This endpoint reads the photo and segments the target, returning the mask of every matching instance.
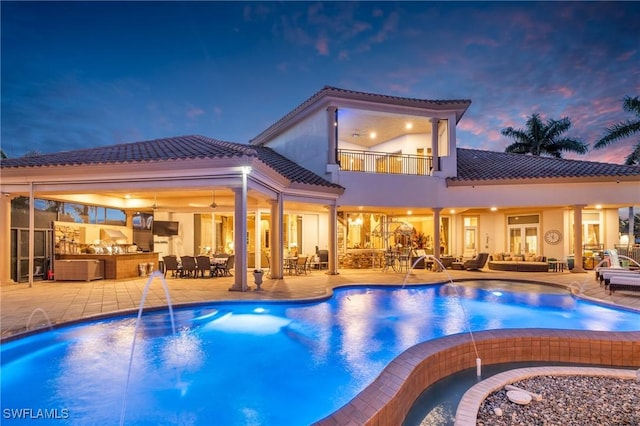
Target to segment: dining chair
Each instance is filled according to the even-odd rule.
[[[230,271],[234,266],[235,259],[235,255],[229,255],[225,264],[221,265],[218,266],[219,271],[220,275],[225,276],[232,276],[230,272]]]
[[[196,257],[197,271],[195,272],[200,272],[200,277],[204,277],[206,271],[209,277],[214,277],[214,267],[212,266],[210,256],[201,255]]]
[[[180,276],[181,268],[175,255],[168,255],[163,257],[164,268],[163,272],[165,278],[168,271],[172,271],[172,276],[175,277]]]
[[[307,262],[308,256],[301,256],[297,258],[295,273],[296,271],[296,274],[304,274],[306,275],[308,268]]]
[[[182,268],[182,272],[181,276],[185,276],[196,278],[197,276],[197,267],[196,258],[192,256],[182,256],[181,258]]]

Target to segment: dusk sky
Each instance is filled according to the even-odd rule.
[[[1,147],[10,158],[35,150],[44,153],[192,134],[241,143],[247,142],[326,85],[366,92],[423,99],[470,99],[472,104],[458,125],[458,146],[501,151],[512,142],[499,133],[505,127],[523,128],[527,117],[538,111],[545,119],[569,117],[574,125],[567,134],[593,145],[609,126],[634,117],[621,109],[624,96],[640,96],[640,3],[634,2],[276,2],[1,2]],[[637,141],[637,136],[583,156],[564,155],[569,158],[622,163]]]

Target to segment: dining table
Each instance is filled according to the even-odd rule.
[[[288,271],[289,275],[293,275],[297,268],[297,265],[298,257],[285,257],[284,262],[284,269]]]
[[[219,270],[227,263],[228,257],[211,257],[210,260],[212,268],[214,272],[214,275],[219,276]]]

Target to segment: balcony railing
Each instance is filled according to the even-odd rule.
[[[357,172],[415,175],[430,175],[433,164],[433,156],[424,156],[383,152],[350,150],[341,149],[338,151],[341,170]]]

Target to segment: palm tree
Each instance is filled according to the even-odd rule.
[[[588,146],[583,142],[577,139],[560,136],[571,127],[571,122],[569,118],[565,117],[559,120],[549,119],[545,124],[538,113],[534,113],[526,120],[526,129],[516,129],[509,127],[502,129],[501,133],[505,136],[513,138],[515,142],[508,146],[504,152],[526,154],[530,154],[538,156],[552,156],[558,158],[562,158],[562,152],[567,152],[569,151],[584,154],[588,151]]]
[[[1,148],[0,150],[0,159],[4,159],[8,158],[4,151]]]
[[[627,96],[623,102],[623,109],[628,112],[636,114],[636,119],[621,122],[607,129],[607,134],[597,141],[594,147],[596,150],[607,146],[611,143],[631,136],[637,133],[640,134],[640,100],[638,96],[634,98]],[[624,164],[631,165],[640,165],[640,142],[638,142],[632,151],[627,157]]]

